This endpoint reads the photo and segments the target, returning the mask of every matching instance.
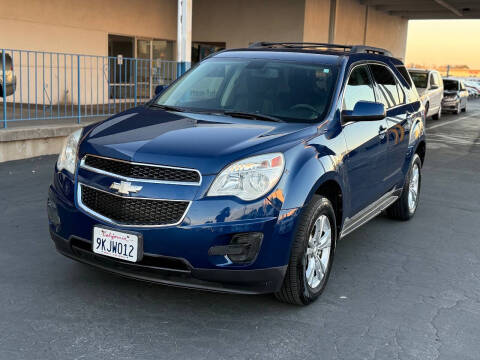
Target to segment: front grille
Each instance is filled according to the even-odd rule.
[[[148,226],[169,225],[178,224],[183,217],[189,205],[188,201],[153,200],[147,199],[121,197],[96,189],[81,184],[81,201],[84,206],[98,214],[103,216],[118,224]]]
[[[85,158],[84,164],[90,167],[95,168],[110,173],[130,178],[151,180],[175,182],[196,183],[200,183],[200,174],[196,170],[176,168],[143,164],[132,163],[118,160],[105,158],[89,155],[88,154]]]

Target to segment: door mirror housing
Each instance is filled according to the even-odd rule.
[[[165,85],[157,85],[155,88],[155,95],[157,95],[161,93],[161,92],[167,88],[167,86]]]
[[[372,121],[381,120],[386,117],[386,112],[384,104],[376,102],[362,101],[358,101],[355,105],[353,110],[342,110],[342,118],[343,122],[358,121]]]
[[[430,87],[430,89],[435,90],[433,89],[437,89],[440,87],[436,84],[432,84]]]

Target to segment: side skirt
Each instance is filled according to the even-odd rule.
[[[390,191],[374,202],[356,214],[351,218],[346,218],[340,236],[342,238],[366,223],[378,215],[387,208],[395,202],[401,195],[402,190],[395,188]]]

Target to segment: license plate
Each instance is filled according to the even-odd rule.
[[[141,260],[143,253],[142,244],[143,246],[141,234],[129,232],[118,231],[102,227],[95,226],[93,232],[93,242],[92,247],[94,253],[103,255],[127,261],[134,262]]]

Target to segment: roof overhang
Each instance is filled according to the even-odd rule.
[[[378,10],[386,12],[391,15],[403,17],[409,19],[421,19],[425,20],[430,19],[480,19],[480,0],[359,0],[363,4],[371,6]]]

